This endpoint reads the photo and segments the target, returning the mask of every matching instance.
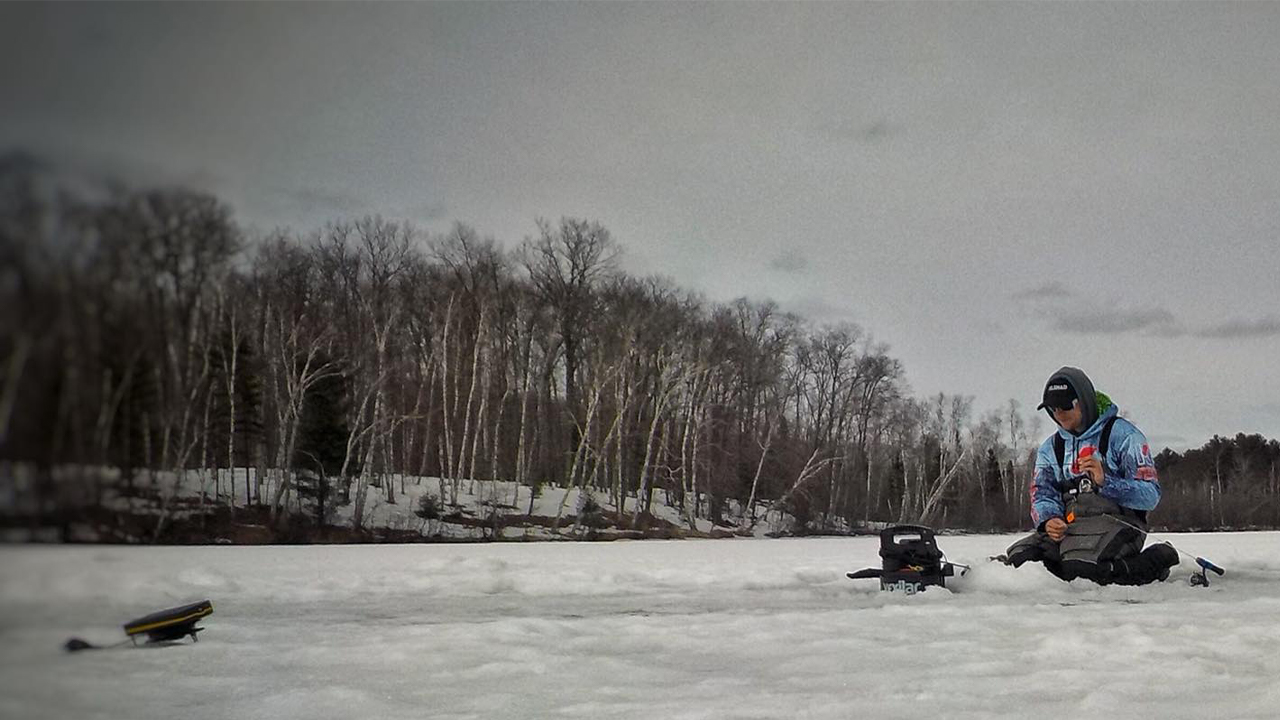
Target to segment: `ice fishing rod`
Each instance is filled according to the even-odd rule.
[[[1170,542],[1163,541],[1180,554],[1192,559],[1200,569],[1197,573],[1193,573],[1188,580],[1194,586],[1209,586],[1209,581],[1206,571],[1211,571],[1220,576],[1225,575],[1225,570],[1211,561],[1201,556],[1194,555],[1178,548]],[[1150,532],[1111,514],[1104,512],[1103,516],[1111,519],[1121,524],[1144,534],[1151,534]]]
[[[1200,569],[1198,573],[1193,573],[1189,579],[1190,583],[1194,586],[1209,586],[1209,581],[1206,571],[1211,571],[1220,576],[1225,575],[1225,570],[1214,563],[1203,557],[1190,554],[1165,541],[1171,547],[1180,554],[1192,559]],[[1073,486],[1067,493],[1077,496],[1097,491],[1097,486],[1087,472],[1068,478],[1068,483]],[[1150,534],[1148,530],[1139,527],[1123,519],[1109,513],[1103,513],[1103,515],[1125,526],[1133,529],[1145,535]],[[1080,460],[1092,455],[1094,450],[1091,446],[1087,446],[1081,451]]]

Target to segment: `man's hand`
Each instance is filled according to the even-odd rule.
[[[1102,487],[1105,481],[1105,474],[1101,460],[1099,456],[1095,454],[1089,454],[1078,459],[1078,466],[1080,471],[1088,474],[1093,484],[1097,487]]]
[[[1045,522],[1045,532],[1054,542],[1060,542],[1066,534],[1067,524],[1062,518],[1054,517]]]

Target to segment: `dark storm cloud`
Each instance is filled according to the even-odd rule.
[[[0,159],[0,171],[19,172],[41,178],[52,186],[69,192],[83,200],[107,200],[114,192],[166,188],[182,188],[198,192],[217,193],[228,181],[211,172],[193,169],[179,170],[123,160],[107,155],[87,157],[47,151],[43,148],[19,145],[8,148]]]
[[[0,151],[0,173],[30,174],[49,171],[49,165],[45,159],[35,154],[19,148],[10,148]]]

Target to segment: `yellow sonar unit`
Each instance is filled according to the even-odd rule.
[[[125,633],[136,641],[137,636],[146,634],[148,643],[176,641],[189,635],[193,641],[198,640],[197,633],[204,629],[196,626],[197,622],[213,612],[212,604],[208,599],[199,602],[156,612],[124,624]]]

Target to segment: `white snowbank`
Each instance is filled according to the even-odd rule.
[[[582,496],[580,489],[543,485],[530,506],[530,488],[514,482],[466,479],[455,482],[438,478],[396,475],[378,479],[391,485],[369,485],[361,525],[365,528],[411,531],[453,539],[483,539],[486,531],[472,523],[455,523],[442,520],[427,523],[415,514],[423,495],[433,495],[445,515],[459,511],[474,522],[485,519],[494,505],[507,520],[501,534],[508,538],[562,538],[569,534]],[[105,507],[124,512],[159,515],[159,504],[168,502],[172,518],[186,518],[206,506],[227,503],[229,494],[237,508],[247,505],[246,485],[261,483],[252,493],[269,503],[282,476],[276,471],[260,472],[247,468],[141,473],[134,480],[134,494],[125,493],[118,468],[64,467],[58,475],[65,481],[69,497],[87,504],[98,502],[88,478],[104,477],[106,483],[101,502]],[[668,504],[666,492],[656,490],[649,511],[656,518],[687,530],[689,522],[683,509]],[[334,481],[327,517],[331,526],[350,527],[354,525],[355,502],[339,503],[343,494]],[[0,512],[35,512],[28,502],[36,496],[31,491],[0,493]],[[753,529],[757,537],[791,528],[791,518],[772,512],[767,517],[761,516]],[[635,497],[625,497],[619,509],[607,492],[596,491],[590,495],[605,512],[622,511],[628,519],[636,510]],[[523,524],[527,515],[561,519],[559,534],[540,526]],[[735,529],[742,515],[736,501],[725,501],[726,520]],[[701,516],[694,521],[695,530],[709,534],[715,525]],[[83,542],[99,538],[92,529],[82,529],[76,537]],[[288,494],[289,512],[300,512],[295,493]],[[30,482],[29,473],[18,471],[15,486]],[[28,530],[13,532],[13,540],[30,540]],[[457,503],[444,506],[446,497]],[[315,512],[309,500],[306,512]],[[351,496],[357,491],[352,480]]]

